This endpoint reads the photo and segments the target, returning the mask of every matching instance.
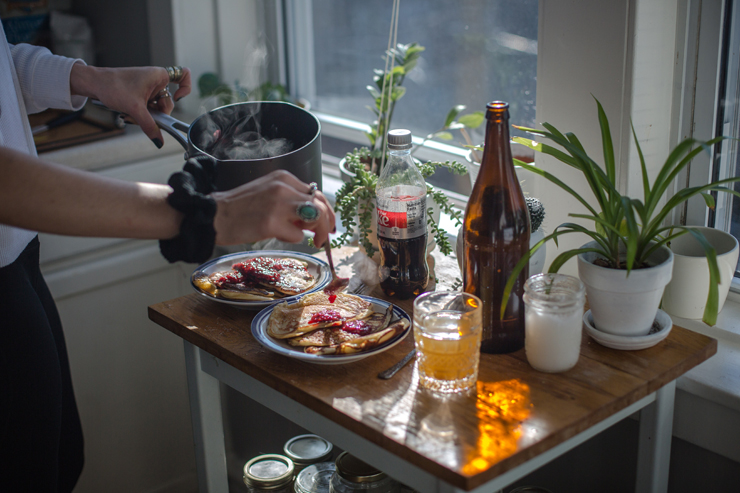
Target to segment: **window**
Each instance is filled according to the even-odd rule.
[[[725,16],[725,29],[721,47],[722,48],[719,81],[720,79],[717,112],[717,134],[740,138],[740,8],[728,1]],[[736,237],[740,239],[740,199],[729,194],[723,194],[719,199],[716,210],[709,218],[709,224],[721,229],[728,231]],[[726,140],[722,144],[713,162],[712,179],[719,179],[732,175],[740,177],[740,161],[738,157],[738,142],[734,140]],[[735,183],[735,190],[740,192],[740,185]]]
[[[497,99],[510,101],[511,122],[534,126],[537,58],[538,0],[466,0],[455,2],[440,0],[402,0],[399,5],[398,42],[402,44],[417,43],[426,48],[418,65],[404,80],[405,95],[397,104],[392,123],[393,127],[409,128],[415,136],[422,137],[441,128],[448,112],[456,105],[466,105],[465,112],[484,111],[486,102]],[[366,87],[373,84],[373,69],[384,69],[384,56],[388,43],[393,1],[351,2],[339,0],[314,0],[310,2],[289,2],[286,14],[295,23],[287,31],[295,36],[290,45],[294,47],[294,56],[307,63],[312,62],[310,67],[297,61],[295,71],[299,80],[290,80],[291,91],[310,100],[314,111],[319,115],[331,116],[365,124],[372,122],[375,116],[368,107],[374,102]],[[324,125],[321,130],[325,137],[338,136],[350,141],[348,150],[368,143],[360,131],[350,137],[339,129]],[[468,177],[462,177],[457,191],[469,190]],[[482,142],[484,129],[482,125],[473,139],[477,143]],[[450,188],[450,177],[443,177],[444,183]]]
[[[740,138],[740,10],[736,2],[716,2],[703,2],[688,7],[688,37],[684,84],[684,103],[690,110],[684,110],[681,137],[690,136],[703,140],[722,135]],[[686,176],[679,179],[677,188],[700,185],[707,182],[740,175],[740,162],[738,158],[738,141],[728,139],[715,146],[711,155],[703,153],[696,157],[691,163]],[[716,209],[709,210],[701,198],[692,199],[679,217],[673,219],[683,224],[706,225],[727,231],[740,239],[740,199],[728,193],[715,193]],[[736,270],[733,290],[740,291],[740,271]],[[735,190],[740,192],[740,185],[735,184]]]

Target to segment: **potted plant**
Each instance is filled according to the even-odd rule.
[[[375,188],[379,174],[385,162],[386,139],[396,104],[405,94],[404,78],[416,65],[425,48],[415,43],[405,45],[399,44],[385,55],[393,57],[395,67],[387,73],[379,69],[374,70],[374,84],[367,87],[375,102],[371,108],[376,117],[366,134],[370,143],[369,147],[362,147],[347,154],[339,164],[344,183],[337,194],[335,207],[345,231],[331,243],[336,248],[349,243],[357,232],[361,246],[370,258],[378,250],[376,233]],[[438,245],[442,254],[449,255],[452,251],[446,232],[439,227],[440,212],[450,215],[458,228],[461,224],[463,211],[455,208],[444,193],[427,184],[428,225],[431,239],[428,246]],[[483,111],[460,115],[466,106],[458,104],[449,111],[441,128],[427,135],[419,146],[413,150],[412,155],[428,140],[435,138],[448,141],[453,139],[452,130],[459,130],[465,138],[468,147],[474,146],[467,130],[477,128],[484,120]],[[433,161],[423,162],[416,160],[417,165],[425,179],[431,176],[441,167],[462,176],[470,171],[470,167],[455,161]],[[544,217],[544,207],[537,199],[527,198],[531,216],[538,229]],[[537,262],[544,265],[544,255],[539,256]],[[470,150],[475,155],[481,148]]]
[[[360,244],[371,259],[378,249],[376,231],[375,188],[386,159],[386,141],[396,103],[406,94],[403,82],[406,75],[415,67],[424,48],[416,43],[398,45],[387,52],[385,57],[392,57],[394,64],[392,71],[374,70],[374,84],[367,87],[375,102],[371,109],[376,117],[366,134],[370,143],[369,147],[362,147],[347,154],[340,164],[344,183],[337,193],[335,207],[345,231],[331,243],[334,248],[350,243],[357,231]],[[462,220],[462,211],[454,208],[445,194],[428,184],[427,189],[428,223],[430,234],[444,255],[453,252],[445,231],[439,227],[440,212],[446,212],[459,225]],[[423,176],[427,178],[434,174],[441,166],[459,175],[467,173],[466,166],[455,161],[437,162],[433,161],[425,162],[415,160]]]
[[[587,154],[577,137],[571,133],[564,134],[548,123],[543,124],[545,130],[517,127],[521,130],[543,137],[560,146],[564,150],[517,136],[513,140],[534,150],[549,155],[582,172],[595,197],[593,205],[578,194],[575,190],[552,174],[531,164],[516,160],[520,167],[541,176],[569,193],[584,206],[586,213],[570,213],[571,217],[584,219],[594,224],[590,227],[571,222],[563,223],[529,250],[531,255],[549,240],[556,241],[563,234],[581,233],[590,237],[592,241],[580,247],[562,252],[552,262],[548,272],[557,272],[568,259],[578,256],[579,276],[586,286],[588,299],[595,325],[599,330],[624,335],[643,335],[649,332],[657,313],[665,285],[671,279],[673,254],[666,245],[681,235],[690,234],[701,244],[709,266],[711,280],[703,320],[710,325],[716,323],[718,308],[718,290],[719,274],[715,250],[697,227],[664,224],[670,212],[694,196],[702,195],[708,207],[714,207],[714,200],[710,193],[720,191],[738,194],[724,185],[737,182],[740,178],[730,178],[699,186],[684,188],[662,202],[670,184],[695,156],[723,139],[719,137],[706,141],[687,139],[679,143],[670,153],[654,180],[650,183],[644,158],[634,128],[632,132],[640,160],[643,182],[643,199],[621,195],[617,189],[615,160],[608,119],[600,102],[596,100],[603,147],[603,168]],[[517,265],[505,289],[504,299],[508,298],[515,280],[525,263],[525,257]]]

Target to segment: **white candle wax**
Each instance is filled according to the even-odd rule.
[[[544,311],[536,307],[525,305],[525,350],[528,362],[536,370],[550,373],[567,371],[575,366],[579,358],[582,328],[582,305],[577,305],[565,311]]]

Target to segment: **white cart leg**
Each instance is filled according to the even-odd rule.
[[[668,489],[668,483],[673,419],[675,390],[675,380],[657,390],[655,402],[647,406],[641,411],[640,415],[636,493],[666,493]]]
[[[185,340],[184,344],[187,376],[197,469],[200,493],[228,493],[228,483],[225,453],[223,423],[219,381],[201,370],[201,353],[199,349]]]

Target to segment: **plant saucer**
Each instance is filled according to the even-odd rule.
[[[600,344],[607,347],[620,350],[636,350],[645,349],[653,346],[667,337],[671,330],[673,325],[672,320],[667,313],[659,309],[656,316],[654,325],[650,332],[646,335],[640,336],[621,336],[608,333],[598,330],[593,324],[593,318],[589,309],[583,316],[583,322],[586,328],[587,333]]]

